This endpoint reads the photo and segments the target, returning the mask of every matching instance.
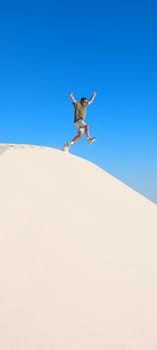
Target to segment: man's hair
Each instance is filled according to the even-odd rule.
[[[82,97],[80,101],[80,102],[85,101],[87,102],[89,100],[85,97]]]

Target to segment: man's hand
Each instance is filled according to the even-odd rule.
[[[72,101],[72,102],[76,103],[76,99],[74,97],[72,92],[70,92],[69,95]]]

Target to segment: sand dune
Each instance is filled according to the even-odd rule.
[[[0,144],[0,350],[157,350],[157,206],[90,162],[70,154],[50,148],[25,145],[10,145]]]

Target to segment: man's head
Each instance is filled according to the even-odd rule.
[[[80,103],[84,106],[86,106],[88,102],[88,99],[86,97],[82,97],[80,101]]]

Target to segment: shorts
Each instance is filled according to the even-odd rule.
[[[84,120],[80,119],[81,120],[76,121],[74,124],[78,131],[79,133],[81,130],[82,135],[83,134],[85,130],[86,129],[82,128],[82,126],[86,126],[87,125]]]

